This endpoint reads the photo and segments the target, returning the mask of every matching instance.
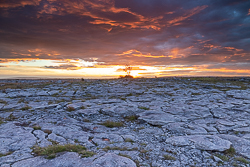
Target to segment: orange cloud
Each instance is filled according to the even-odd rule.
[[[204,6],[199,6],[195,8],[194,8],[191,10],[186,14],[182,16],[176,18],[168,22],[169,25],[177,25],[181,24],[180,22],[185,20],[190,17],[198,13],[208,7],[207,5],[202,5]]]
[[[155,58],[157,58],[168,57],[163,55],[159,56],[155,56],[151,55],[151,53],[146,54],[142,54],[140,51],[133,49],[126,51],[121,54],[117,54],[117,55],[122,56],[127,56],[125,55],[129,56],[142,57]]]
[[[27,5],[31,5],[35,6],[39,5],[41,0],[21,0],[13,2],[11,2],[7,0],[0,3],[0,8],[13,8],[21,6],[23,7]]]

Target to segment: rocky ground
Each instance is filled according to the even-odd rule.
[[[103,167],[124,166],[128,167],[139,166],[157,167],[174,166],[191,166],[242,166],[250,167],[250,78],[244,78],[228,79],[214,78],[155,78],[157,79],[106,80],[0,80],[0,167],[46,167],[50,166],[57,167],[76,167],[80,166]]]

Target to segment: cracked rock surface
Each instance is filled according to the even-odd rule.
[[[0,80],[0,167],[76,167],[80,166],[93,167],[127,167],[146,166],[150,167],[185,166],[222,166],[229,167],[234,166],[249,167],[250,155],[250,78],[210,78],[206,79],[198,78],[156,78],[154,79],[143,79],[85,80]],[[79,152],[71,150],[62,150],[57,152],[51,157],[45,154],[38,154],[34,149],[39,148],[48,148],[56,146],[64,146],[68,144],[85,146],[87,152]]]

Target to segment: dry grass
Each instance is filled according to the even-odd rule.
[[[82,157],[89,157],[94,155],[96,153],[88,151],[87,150],[84,146],[78,145],[67,144],[65,145],[51,145],[47,147],[36,147],[38,146],[33,147],[33,151],[36,155],[40,156],[42,155],[47,157],[45,158],[51,159],[56,157],[56,153],[65,152],[76,152],[82,155]]]
[[[103,125],[109,128],[118,127],[123,127],[124,126],[123,122],[115,122],[108,120],[100,124]]]

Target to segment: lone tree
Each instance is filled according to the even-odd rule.
[[[130,75],[130,73],[132,69],[132,67],[128,65],[127,66],[126,64],[125,69],[122,70],[126,72],[129,77]]]
[[[132,78],[134,77],[130,75],[131,71],[132,71],[132,67],[129,65],[125,65],[125,68],[122,70],[128,74],[125,76],[121,76],[118,78]]]

